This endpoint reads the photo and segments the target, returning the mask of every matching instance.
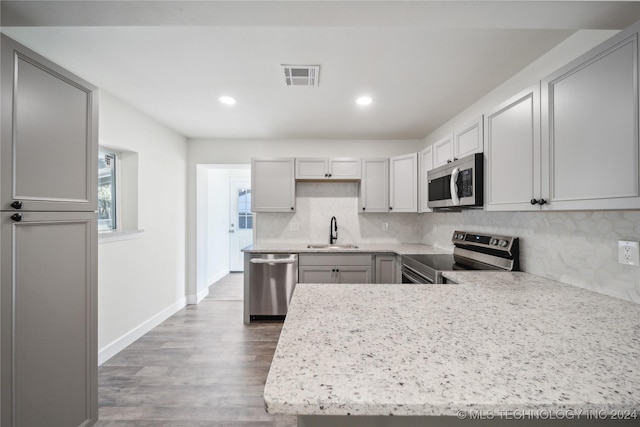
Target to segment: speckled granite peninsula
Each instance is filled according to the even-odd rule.
[[[420,417],[443,417],[455,421],[460,413],[489,416],[499,414],[557,414],[561,416],[626,414],[629,421],[637,424],[640,414],[640,305],[523,273],[446,273],[459,285],[392,285],[298,284],[285,322],[264,391],[266,408],[272,414],[298,414],[299,426],[322,425],[323,416],[394,416],[377,425],[409,425]],[[357,417],[337,417],[353,420],[340,425],[356,425]],[[328,425],[339,425],[332,420]]]

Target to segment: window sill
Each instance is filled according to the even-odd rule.
[[[104,231],[98,233],[98,243],[105,243],[126,240],[135,239],[141,237],[144,231],[145,230],[127,230],[119,231]]]

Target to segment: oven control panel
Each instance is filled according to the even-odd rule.
[[[470,245],[493,249],[505,251],[510,251],[514,244],[519,238],[508,236],[494,235],[460,231],[454,231],[452,241],[453,245]]]

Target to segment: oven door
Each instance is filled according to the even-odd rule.
[[[415,284],[432,284],[435,282],[430,278],[403,263],[402,268],[402,283]]]

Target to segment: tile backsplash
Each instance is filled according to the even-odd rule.
[[[284,242],[307,243],[328,243],[330,218],[336,215],[339,227],[339,243],[424,243],[452,251],[451,237],[454,230],[486,232],[520,237],[521,269],[527,272],[634,302],[640,304],[640,267],[622,265],[617,262],[617,240],[640,240],[640,211],[532,212],[488,212],[480,210],[419,214],[358,214],[358,182],[298,182],[296,192],[296,213],[259,213],[256,217],[256,241],[263,243]],[[388,231],[383,231],[383,223],[388,223]],[[297,223],[298,231],[293,231]]]
[[[296,187],[296,213],[258,213],[256,217],[256,241],[264,243],[280,242],[329,243],[329,227],[331,216],[337,217],[339,237],[337,243],[341,244],[354,243],[421,243],[423,230],[419,214],[358,213],[358,194],[359,184],[355,182],[297,182]],[[383,225],[386,221],[389,230],[383,232]],[[291,231],[295,224],[299,226],[299,231]]]
[[[486,232],[520,237],[521,269],[527,272],[630,301],[640,304],[640,267],[618,264],[617,259],[617,240],[640,240],[640,211],[533,212],[490,212],[470,210],[457,213],[431,213],[423,215],[423,242],[442,248],[451,249],[451,236],[454,230]]]

